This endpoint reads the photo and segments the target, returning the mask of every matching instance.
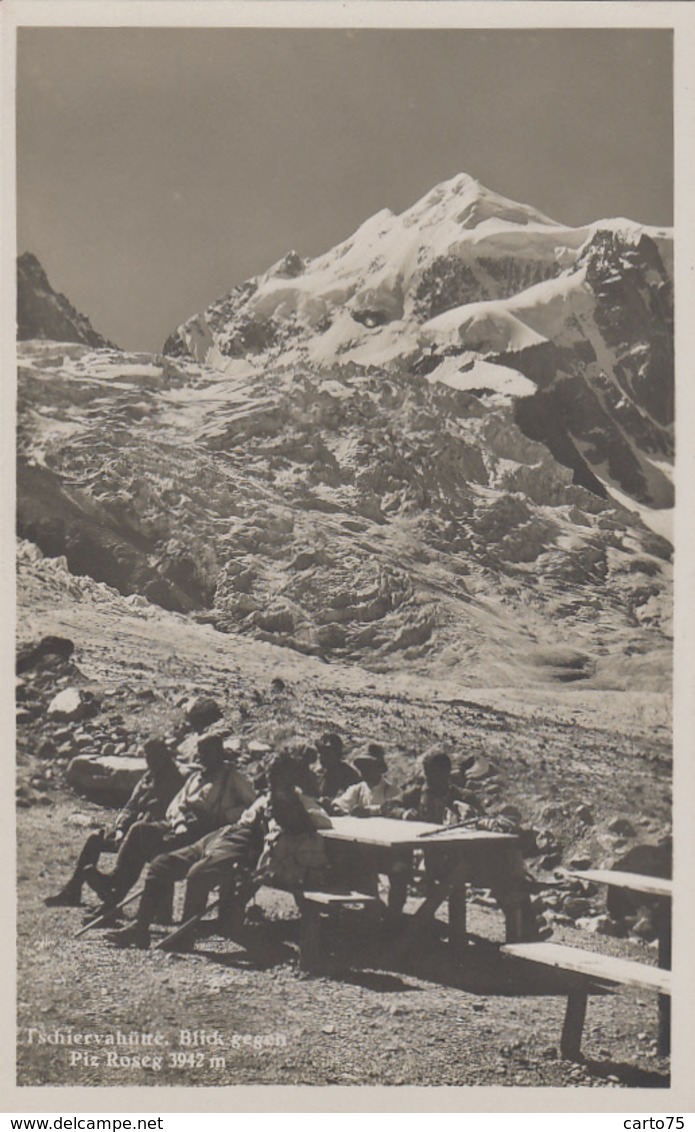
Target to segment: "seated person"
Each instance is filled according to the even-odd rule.
[[[225,760],[226,753],[220,735],[202,736],[198,743],[197,754],[200,769],[193,771],[168,807],[162,821],[138,821],[133,824],[120,845],[114,870],[110,875],[101,874],[94,866],[84,871],[85,880],[97,893],[107,908],[119,903],[137,880],[144,865],[164,850],[173,850],[192,843],[205,834],[236,821],[244,810],[255,798],[254,790],[245,776]]]
[[[262,849],[253,875],[258,882],[293,888],[318,880],[328,866],[324,843],[317,835],[318,830],[331,828],[331,820],[315,799],[307,794],[303,787],[304,773],[302,766],[294,757],[276,756],[268,770],[269,790],[244,812],[239,820],[239,827],[248,826],[257,829],[262,837]]]
[[[193,844],[156,857],[148,867],[145,887],[134,924],[106,937],[118,946],[149,947],[150,929],[156,908],[173,881],[186,878],[187,886],[183,922],[204,914],[210,890],[220,885],[221,904],[235,903],[243,908],[255,889],[265,882],[293,888],[319,877],[328,866],[323,843],[316,835],[316,829],[330,828],[330,820],[314,800],[301,791],[302,768],[298,761],[286,756],[276,756],[268,768],[269,791],[243,812],[237,823],[214,831]],[[192,925],[190,934],[180,939],[180,946],[187,950],[195,929]]]
[[[324,732],[317,741],[318,759],[318,768],[316,773],[318,792],[317,796],[325,807],[339,795],[343,793],[351,786],[360,781],[359,772],[344,759],[344,748],[342,740],[336,732]]]
[[[318,753],[315,747],[305,742],[301,742],[290,748],[284,754],[295,759],[298,765],[298,772],[300,776],[299,784],[303,792],[314,798],[318,798],[319,785],[317,776],[313,768]]]
[[[102,852],[116,853],[129,829],[137,822],[160,821],[164,818],[167,808],[184,783],[184,777],[176,764],[172,753],[163,740],[153,737],[145,742],[143,751],[148,769],[137,782],[129,799],[117,817],[112,829],[104,827],[88,836],[79,856],[72,876],[59,892],[46,898],[44,902],[47,906],[80,906],[85,870],[97,865]]]
[[[482,809],[478,800],[472,791],[462,789],[451,782],[452,763],[449,755],[433,747],[422,759],[423,780],[403,791],[391,811],[392,816],[442,825],[456,824],[482,816]]]
[[[521,830],[522,816],[517,807],[509,804],[499,804],[490,814],[486,811],[480,798],[472,789],[460,787],[449,755],[439,748],[433,747],[423,757],[422,763],[423,777],[404,790],[392,813],[408,820],[430,821],[436,824],[465,824],[479,830],[516,834]]]
[[[354,765],[362,780],[350,786],[332,802],[332,810],[337,815],[350,815],[358,817],[364,817],[384,815],[388,813],[390,805],[398,798],[400,791],[385,775],[385,761],[370,754],[358,755],[354,760]]]
[[[407,895],[407,882],[412,870],[412,851],[396,848],[365,852],[363,847],[336,845],[334,849],[334,859],[337,871],[345,887],[359,891],[376,892],[378,874],[385,874],[389,879],[388,911],[396,916],[402,911]],[[376,743],[367,748],[377,753],[358,755],[353,761],[363,780],[351,786],[334,800],[331,811],[337,816],[346,815],[364,818],[389,815],[392,803],[398,798],[400,791],[385,775],[386,763],[384,749]]]

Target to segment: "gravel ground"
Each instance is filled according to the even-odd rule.
[[[388,943],[377,948],[363,925],[353,918],[329,976],[308,977],[298,970],[296,915],[290,898],[266,889],[243,947],[210,933],[199,940],[195,953],[183,956],[115,950],[98,931],[73,940],[83,918],[79,910],[44,908],[41,898],[61,880],[85,833],[75,822],[91,809],[63,796],[50,808],[36,807],[20,812],[18,1084],[93,1085],[362,1084],[667,1087],[669,1063],[655,1054],[657,1012],[654,996],[629,990],[590,1000],[583,1048],[587,1059],[581,1066],[559,1059],[558,1043],[565,1003],[559,987],[500,960],[490,942],[501,939],[502,917],[494,911],[472,905],[469,922],[474,941],[460,965],[453,967],[442,942],[434,938],[414,958],[390,963]],[[50,1043],[55,1034],[158,1034],[161,1045],[124,1044],[106,1048]],[[600,948],[654,962],[650,949],[603,938]],[[576,944],[579,932],[568,929],[555,937]],[[199,1031],[196,1040],[181,1031]]]

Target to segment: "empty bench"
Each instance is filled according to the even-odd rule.
[[[567,990],[567,1004],[560,1044],[561,1056],[569,1060],[581,1060],[581,1043],[587,1005],[588,995],[618,985],[624,985],[655,991],[664,996],[671,995],[671,972],[658,967],[653,967],[631,960],[608,956],[550,942],[505,944],[500,949],[503,955],[545,967],[567,972],[578,977]],[[660,1048],[664,1046],[665,1036],[660,1031]]]
[[[367,908],[381,909],[381,902],[377,896],[352,890],[344,892],[307,890],[295,896],[301,914],[300,929],[300,968],[308,972],[320,969],[323,959],[321,932],[322,919],[333,912],[348,909],[363,910]]]

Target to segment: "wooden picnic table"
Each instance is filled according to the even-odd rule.
[[[424,851],[426,862],[442,862],[442,868],[433,872],[425,899],[416,912],[408,917],[413,928],[433,918],[438,908],[447,900],[449,916],[449,944],[457,951],[467,943],[466,914],[467,885],[480,879],[482,887],[491,887],[484,879],[493,864],[500,876],[525,876],[517,836],[475,829],[445,828],[429,823],[381,817],[332,817],[333,828],[319,831],[329,846],[352,846],[375,871],[383,871],[385,855],[406,851],[405,860],[416,849]],[[518,887],[503,904],[507,941],[523,939],[529,896],[521,878]]]

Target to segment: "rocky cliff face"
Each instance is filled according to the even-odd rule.
[[[44,339],[65,342],[76,342],[95,347],[103,347],[113,345],[94,330],[88,318],[77,311],[65,296],[54,291],[38,259],[28,251],[17,259],[17,336],[19,340]]]
[[[240,633],[330,659],[350,660],[380,671],[401,667],[482,684],[587,681],[597,687],[665,687],[670,653],[670,543],[657,532],[669,505],[672,410],[671,300],[667,235],[619,221],[573,231],[462,178],[439,187],[401,217],[381,212],[341,246],[310,262],[291,252],[263,276],[239,286],[174,332],[162,357],[31,341],[20,348],[19,531],[49,555],[65,555],[70,569],[129,594]]]

